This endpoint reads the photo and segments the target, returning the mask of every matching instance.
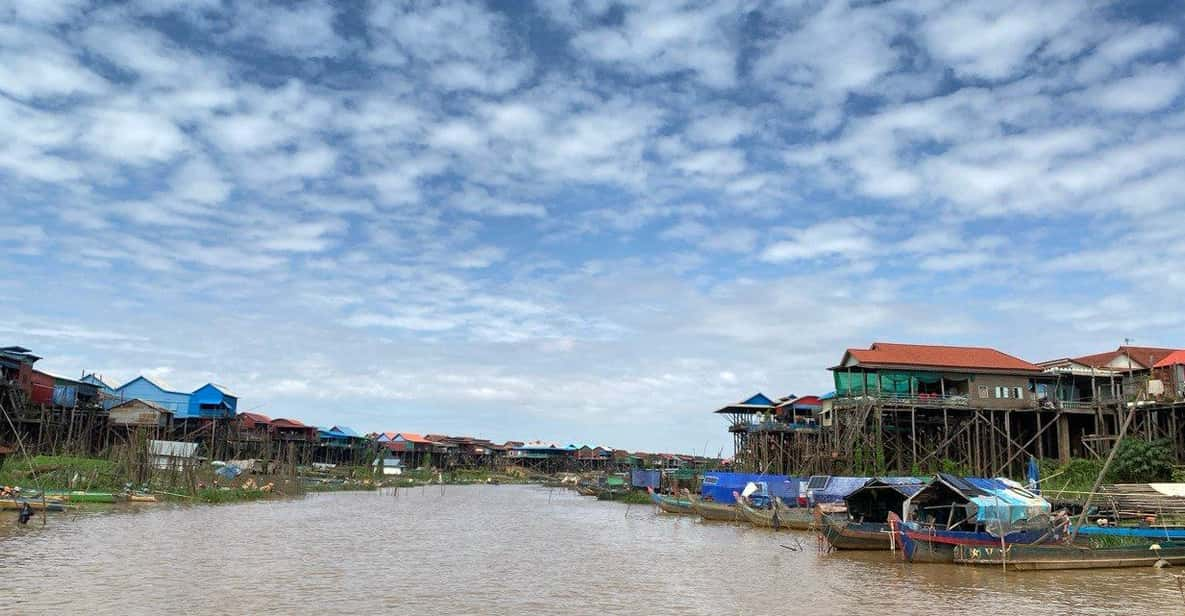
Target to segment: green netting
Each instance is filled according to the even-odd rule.
[[[835,371],[835,382],[837,395],[858,395],[868,393],[874,393],[878,390],[877,383],[877,378],[875,373],[857,372],[851,372]]]

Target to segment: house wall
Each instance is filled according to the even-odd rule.
[[[976,374],[971,384],[971,390],[968,401],[969,405],[978,408],[1012,409],[1033,407],[1036,403],[1034,392],[1029,391],[1029,377],[1023,376],[988,374]],[[1011,389],[1009,395],[1015,394],[1018,387],[1021,398],[1007,397],[1009,398],[998,397],[997,389],[1002,387]]]
[[[145,379],[137,379],[122,386],[115,391],[121,402],[137,398],[151,402],[173,412],[176,418],[184,418],[188,416],[190,394],[164,391]]]
[[[55,382],[52,376],[37,371],[33,371],[30,380],[31,384],[30,399],[34,404],[53,405],[53,400],[54,386]]]
[[[224,418],[233,416],[237,406],[237,401],[235,397],[226,395],[212,384],[207,384],[192,393],[189,399],[187,417],[205,417]],[[208,411],[203,412],[200,405],[216,405],[223,403],[229,406],[230,412],[225,411],[215,414]]]
[[[111,409],[108,420],[112,425],[131,426],[146,426],[165,427],[167,423],[167,415],[147,406],[138,404],[126,405]]]

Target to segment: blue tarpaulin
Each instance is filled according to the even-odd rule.
[[[765,485],[767,495],[781,497],[788,505],[792,505],[797,498],[801,478],[782,475],[742,473],[708,471],[704,475],[701,491],[701,496],[722,503],[734,503],[733,492],[742,492],[749,482]]]
[[[657,489],[660,487],[661,473],[659,470],[645,470],[635,469],[631,471],[631,486],[638,488],[644,488],[648,487]]]
[[[811,505],[843,502],[845,497],[863,486],[869,481],[870,477],[819,476],[810,477],[808,496]],[[890,478],[881,478],[886,481]]]

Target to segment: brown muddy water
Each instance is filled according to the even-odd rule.
[[[0,515],[0,614],[286,614],[331,613],[505,614],[793,614],[797,615],[962,614],[1183,614],[1185,604],[1169,569],[1014,573],[941,565],[904,565],[885,553],[820,553],[814,535],[764,530],[655,513],[651,507],[599,502],[568,491],[529,486],[452,486],[379,493],[313,494],[299,500],[191,507],[165,505],[128,510],[51,515],[46,529],[37,520],[18,528],[13,511]]]

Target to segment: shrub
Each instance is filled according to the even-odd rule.
[[[1138,439],[1125,439],[1120,444],[1110,470],[1110,479],[1120,482],[1148,482],[1168,480],[1172,478],[1173,470],[1170,442],[1162,440],[1150,442]]]

